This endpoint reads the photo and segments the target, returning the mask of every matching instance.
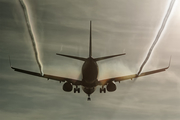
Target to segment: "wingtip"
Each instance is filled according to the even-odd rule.
[[[169,64],[167,68],[169,68],[171,63],[171,60],[172,56],[170,56]]]
[[[64,56],[62,54],[58,53],[55,54],[57,55]]]
[[[125,51],[124,53],[118,54],[121,55],[126,55]]]
[[[11,66],[11,69],[15,70],[15,68]]]
[[[14,70],[16,69],[16,68],[12,66],[11,59],[9,55],[9,60],[10,68]]]

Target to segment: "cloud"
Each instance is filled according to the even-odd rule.
[[[89,120],[93,119],[104,120],[115,119],[132,120],[136,119],[140,120],[163,119],[179,119],[179,84],[179,48],[178,50],[179,36],[178,29],[179,23],[177,18],[172,17],[173,21],[169,21],[169,25],[166,29],[162,42],[158,45],[154,55],[147,65],[147,69],[152,69],[167,65],[169,57],[168,54],[174,54],[171,66],[166,72],[145,77],[138,79],[134,84],[131,80],[117,83],[117,91],[111,93],[99,94],[99,86],[91,97],[92,101],[90,102],[87,101],[87,95],[81,90],[81,94],[67,93],[62,90],[62,83],[57,82],[15,72],[9,68],[8,55],[10,54],[12,60],[13,66],[19,67],[27,70],[38,71],[38,68],[34,59],[28,34],[24,20],[23,13],[18,1],[6,0],[1,0],[0,3],[5,7],[0,7],[0,29],[1,33],[0,38],[1,43],[0,46],[0,93],[1,97],[0,102],[0,109],[1,119],[27,120],[30,119],[46,120],[53,119],[57,120],[61,119],[65,120],[78,119],[82,120],[86,119]],[[73,55],[78,55],[83,57],[88,55],[89,25],[89,20],[93,20],[93,55],[96,57],[120,53],[125,49],[127,54],[124,56],[99,63],[100,70],[100,74],[102,78],[127,74],[135,73],[138,69],[150,43],[161,21],[169,1],[157,1],[153,0],[137,1],[128,0],[124,1],[111,0],[95,1],[76,1],[39,0],[34,1],[26,0],[29,6],[35,28],[42,59],[44,66],[45,72],[61,76],[72,76],[72,78],[78,77],[81,71],[82,62],[54,55],[57,52]],[[179,15],[175,10],[174,16]],[[175,23],[177,25],[170,26]],[[78,48],[81,51],[78,53]],[[64,48],[61,50],[60,46]]]

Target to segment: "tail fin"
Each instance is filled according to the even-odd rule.
[[[92,21],[90,21],[90,36],[89,49],[89,57],[92,57],[92,26],[91,28],[92,24],[91,25]],[[74,56],[67,55],[56,53],[56,55],[58,55],[71,58],[79,60],[84,61],[87,59],[85,58]]]
[[[92,57],[92,21],[90,21],[90,36],[89,49],[89,57]]]
[[[90,35],[89,48],[89,57],[92,57],[92,21],[90,21]],[[110,58],[119,56],[124,55],[127,53],[123,53],[121,54],[120,54],[108,56],[96,58],[93,60],[98,61]]]

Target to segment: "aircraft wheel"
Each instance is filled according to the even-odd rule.
[[[100,88],[100,93],[102,93],[102,88]]]
[[[80,88],[76,89],[78,90],[78,93],[80,93]]]
[[[91,101],[90,95],[89,93],[88,98],[88,99],[86,100]]]
[[[74,93],[76,93],[76,88],[74,88]]]
[[[86,99],[89,101],[91,101],[91,98]]]
[[[106,88],[103,88],[104,93],[106,93]]]

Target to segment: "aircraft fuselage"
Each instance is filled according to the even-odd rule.
[[[98,66],[95,60],[91,57],[89,57],[84,63],[82,67],[82,81],[83,83],[82,88],[85,93],[89,95],[93,93],[95,91],[95,87],[98,85],[96,84],[98,80],[97,81],[98,73]]]

